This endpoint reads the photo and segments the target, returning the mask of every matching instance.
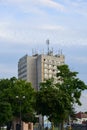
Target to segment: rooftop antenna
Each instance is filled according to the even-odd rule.
[[[48,48],[48,52],[47,53],[49,56],[49,39],[47,39],[46,41]]]

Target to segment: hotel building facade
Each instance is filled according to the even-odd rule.
[[[19,59],[18,64],[18,78],[21,79],[25,80],[32,83],[32,86],[37,90],[39,90],[39,84],[47,79],[49,79],[53,77],[56,82],[57,80],[57,79],[56,75],[58,71],[57,66],[62,65],[65,63],[65,58],[63,54],[61,53],[62,54],[53,55],[52,51],[51,53],[47,54],[37,54],[30,56],[26,55]]]

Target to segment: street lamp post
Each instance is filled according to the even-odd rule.
[[[21,107],[22,99],[25,99],[25,96],[19,97],[20,96],[16,96],[17,99],[19,99],[20,107],[20,130],[21,130],[21,122],[22,118],[21,113]]]

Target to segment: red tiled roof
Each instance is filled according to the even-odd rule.
[[[83,118],[87,118],[87,114],[82,112],[80,112],[76,114],[76,118],[80,118],[79,119]]]

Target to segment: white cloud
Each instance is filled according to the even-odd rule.
[[[18,23],[10,19],[10,20],[5,22],[4,19],[1,23],[0,21],[0,39],[3,39],[1,40],[9,42],[12,43],[10,42],[15,43],[24,43],[29,42],[29,36],[28,38],[29,32],[29,28],[30,26],[29,25],[25,25],[25,23],[22,23],[18,22]]]
[[[57,2],[55,2],[52,0],[36,0],[38,1],[34,0],[30,1],[31,0],[5,0],[7,1],[3,0],[2,3],[5,4],[9,4],[17,6],[19,8],[24,10],[24,12],[34,12],[35,13],[36,12],[41,13],[39,12],[43,10],[39,7],[45,6],[46,7],[53,8],[60,11],[65,11],[65,9],[63,5]]]
[[[44,11],[42,7],[52,8],[58,11],[60,11],[69,13],[73,12],[71,13],[77,13],[82,15],[87,16],[87,7],[86,9],[87,5],[87,2],[83,0],[84,1],[78,0],[72,0],[74,1],[70,0],[60,0],[62,1],[61,3],[51,0],[2,0],[1,3],[7,5],[15,6],[25,13],[29,13],[30,12],[39,14],[43,14],[47,12],[46,11],[45,9]],[[64,4],[61,4],[62,3]]]
[[[51,24],[53,23],[49,22],[47,24],[43,21],[38,24],[39,21],[37,20],[35,24],[34,22],[33,24],[32,19],[30,23],[28,18],[27,22],[26,20],[21,21],[19,20],[15,21],[14,19],[9,18],[9,20],[6,19],[2,20],[1,19],[0,26],[0,39],[4,39],[3,40],[12,44],[13,43],[17,43],[26,44],[33,43],[35,40],[37,44],[40,41],[44,42],[43,41],[44,38],[46,40],[48,37],[53,43],[55,38],[55,43],[58,44],[64,45],[67,46],[69,45],[70,46],[77,44],[80,45],[87,45],[87,38],[79,36],[80,31],[77,36],[77,34],[74,29],[73,32],[69,30],[64,26],[56,24]],[[84,60],[85,62],[85,59]]]
[[[19,10],[18,15],[15,13],[18,13],[14,11],[10,14],[7,15],[9,16],[2,16],[5,17],[0,24],[0,38],[10,42],[21,43],[25,44],[26,43],[30,43],[34,41],[36,39],[36,42],[40,41],[45,38],[53,39],[53,40],[55,39],[56,43],[58,40],[59,44],[67,45],[65,46],[78,44],[81,45],[85,45],[87,44],[87,40],[86,35],[84,37],[83,35],[87,33],[86,32],[84,33],[84,30],[78,29],[76,23],[74,24],[74,28],[71,26],[73,25],[72,21],[66,21],[67,18],[66,17],[64,22],[63,20],[65,19],[59,19],[58,18],[56,15],[53,20],[52,18],[54,17],[45,12],[50,8],[56,9],[61,11],[65,11],[65,7],[57,2],[55,2],[52,0],[14,0],[4,0],[0,3],[6,4],[10,7],[11,5],[11,9],[13,4],[13,7],[16,6],[20,9],[25,12],[31,12],[35,13],[33,17],[31,13],[30,14],[26,16],[24,12],[20,16],[20,12]],[[46,8],[40,8],[42,7],[47,7],[47,10],[44,9]],[[73,2],[69,1],[69,5],[71,3]],[[36,15],[36,13],[38,14],[40,15]],[[37,38],[38,39],[40,40],[37,41]],[[17,17],[19,16],[20,18]],[[81,25],[83,28],[82,24]],[[60,42],[63,41],[65,42]],[[22,17],[24,16],[24,18]],[[65,24],[65,20],[66,22]],[[77,31],[76,29],[77,27]],[[41,15],[42,14],[44,15]],[[68,23],[70,24],[67,24]]]
[[[66,0],[68,1],[65,0],[65,3],[68,13],[77,14],[84,16],[87,16],[87,1],[85,0]]]
[[[9,27],[10,27],[11,24],[8,22],[3,22],[5,21],[1,22],[0,23],[0,38],[5,39],[11,39],[12,37],[12,32]]]
[[[65,11],[65,9],[63,5],[57,2],[55,2],[52,0],[39,0],[37,1],[41,3],[41,4],[46,6],[49,7],[62,11]]]
[[[58,31],[56,30],[63,31],[65,30],[63,26],[53,25],[43,25],[38,27],[39,29],[48,30],[53,30]]]
[[[29,24],[28,21],[24,21],[20,22],[21,21],[16,21],[13,19],[9,18],[9,20],[5,20],[7,19],[1,21],[0,24],[0,39],[1,39],[12,44],[13,43],[20,43],[27,44],[32,43],[36,38],[36,41],[38,37],[41,42],[41,39],[43,39],[44,34],[48,34],[47,30],[48,31],[62,31],[65,29],[61,26],[57,25],[53,25],[49,23],[48,25],[41,23],[43,24],[37,25],[37,22],[36,25],[32,23]],[[42,35],[42,38],[40,39],[39,35]]]

